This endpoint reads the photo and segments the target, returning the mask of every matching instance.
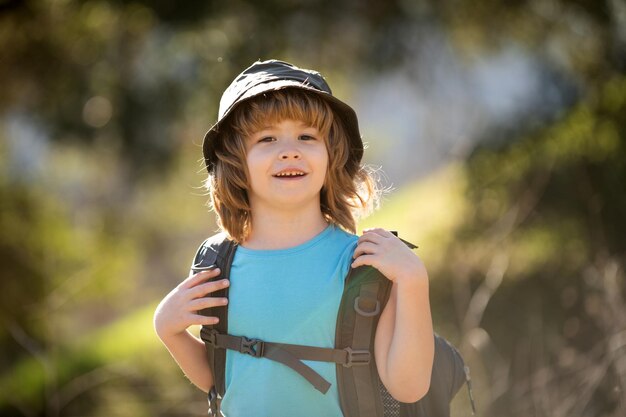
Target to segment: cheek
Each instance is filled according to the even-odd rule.
[[[249,153],[246,158],[246,161],[248,173],[248,183],[251,188],[255,188],[255,187],[265,171],[265,168],[263,164],[263,159],[256,153]]]
[[[263,154],[261,152],[254,150],[248,152],[246,156],[246,161],[248,168],[250,172],[256,171],[264,169],[264,160],[267,158],[263,158]]]
[[[328,154],[326,150],[324,149],[323,153],[319,155],[319,162],[318,162],[321,169],[319,170],[322,177],[321,179],[322,183],[325,183],[328,176],[329,163],[330,163]]]

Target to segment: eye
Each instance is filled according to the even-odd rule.
[[[268,142],[266,143],[272,142],[276,140],[274,137],[270,136],[266,136],[262,137],[256,142],[261,143]]]
[[[317,138],[311,135],[304,134],[299,136],[299,139],[305,141],[317,140]]]

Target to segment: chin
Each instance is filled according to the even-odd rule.
[[[312,205],[320,207],[320,200],[319,195],[314,197],[308,196],[290,196],[285,198],[275,199],[275,207],[282,209],[298,209],[300,210],[308,206]]]

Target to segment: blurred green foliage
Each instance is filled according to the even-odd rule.
[[[486,416],[623,416],[626,411],[626,312],[624,279],[626,222],[626,40],[623,1],[512,1],[310,1],[306,2],[192,1],[183,5],[165,1],[0,1],[0,271],[0,414],[4,416],[164,416],[205,415],[204,395],[189,385],[154,335],[150,320],[157,301],[185,276],[196,245],[216,230],[213,217],[207,211],[199,144],[203,133],[215,119],[220,94],[234,74],[258,58],[277,57],[318,69],[327,75],[341,98],[359,89],[356,80],[374,78],[397,68],[413,68],[420,40],[431,32],[444,33],[452,50],[468,62],[509,46],[511,40],[554,69],[550,86],[555,87],[564,73],[577,84],[569,106],[546,118],[534,113],[519,115],[505,134],[487,131],[468,156],[390,193],[381,210],[361,223],[361,227],[380,226],[396,230],[417,244],[431,276],[431,299],[437,329],[459,345],[472,369],[479,413]],[[454,402],[455,416],[469,416],[467,400],[461,393]]]
[[[472,253],[472,261],[459,257],[446,269],[459,282],[459,271],[463,271],[469,291],[489,284],[489,274],[497,267],[493,262],[500,256],[505,257],[504,278],[483,312],[481,328],[488,330],[492,345],[506,361],[499,365],[510,381],[499,397],[490,399],[495,414],[502,413],[514,403],[525,413],[576,415],[618,415],[624,411],[623,396],[624,331],[626,324],[624,273],[626,199],[623,194],[626,175],[626,77],[617,75],[607,80],[595,91],[569,111],[563,119],[543,130],[502,147],[476,148],[466,167],[469,187],[467,197],[475,209],[458,235],[465,237],[455,243],[453,253]],[[472,297],[462,322],[469,325]],[[537,394],[542,392],[540,401],[523,401]],[[466,326],[465,331],[470,344],[472,330]]]

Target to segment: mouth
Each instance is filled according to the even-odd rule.
[[[285,170],[273,175],[273,177],[281,179],[294,179],[301,178],[307,175],[308,174],[304,172],[299,170]]]

